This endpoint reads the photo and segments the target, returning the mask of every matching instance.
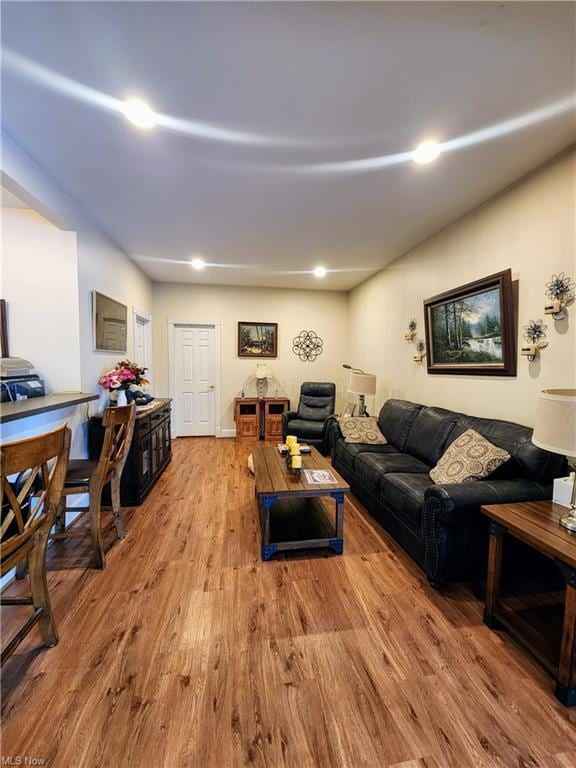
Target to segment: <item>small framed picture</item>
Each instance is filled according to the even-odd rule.
[[[277,358],[278,334],[278,323],[273,323],[238,322],[238,357],[261,358]]]
[[[354,416],[356,409],[356,404],[355,404],[347,402],[346,403],[342,411],[342,417],[346,418],[350,418]]]

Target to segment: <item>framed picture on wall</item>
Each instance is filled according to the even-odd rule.
[[[93,322],[93,342],[95,351],[127,353],[127,306],[95,290],[92,294]]]
[[[424,305],[428,374],[457,374],[515,376],[517,356],[514,308],[511,271],[509,269],[425,300]]]
[[[277,357],[278,336],[278,323],[272,323],[238,322],[238,357],[247,358],[273,358]]]

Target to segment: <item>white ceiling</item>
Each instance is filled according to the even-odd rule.
[[[118,98],[139,94],[159,112],[234,130],[309,142],[293,146],[266,146],[213,141],[158,129],[142,133],[119,115],[75,99],[9,71],[3,72],[3,121],[6,132],[110,234],[155,280],[348,289],[570,144],[575,140],[574,111],[523,130],[446,155],[427,167],[409,163],[365,172],[293,173],[294,167],[340,162],[410,150],[427,137],[448,140],[554,103],[574,93],[574,5],[570,3],[349,3],[27,2],[2,4],[2,45],[53,71]],[[218,265],[198,274],[186,263],[195,253]],[[337,271],[320,280],[303,273],[319,263]]]

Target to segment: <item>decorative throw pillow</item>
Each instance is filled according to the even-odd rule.
[[[510,458],[510,454],[505,450],[495,446],[473,429],[468,429],[448,447],[436,465],[430,472],[431,479],[437,484],[464,483],[486,478]]]
[[[340,417],[338,422],[346,443],[371,444],[375,445],[386,444],[386,440],[379,429],[376,418],[370,417]]]

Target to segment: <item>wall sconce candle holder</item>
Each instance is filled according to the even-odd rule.
[[[417,323],[415,319],[411,319],[408,324],[408,328],[404,335],[404,338],[408,343],[412,343],[416,335]]]
[[[416,352],[413,356],[413,361],[418,364],[422,363],[424,357],[426,356],[425,345],[424,340],[418,339],[415,345]]]
[[[566,308],[574,301],[576,294],[575,295],[576,284],[562,272],[557,275],[553,275],[551,279],[546,285],[546,295],[551,301],[544,306],[544,313],[552,316],[554,320],[559,320],[564,319],[567,315]]]
[[[521,355],[526,356],[530,362],[534,361],[539,351],[549,344],[545,339],[547,327],[540,318],[538,321],[530,320],[528,325],[524,325],[524,330],[523,337],[526,342],[522,344],[521,351]]]

